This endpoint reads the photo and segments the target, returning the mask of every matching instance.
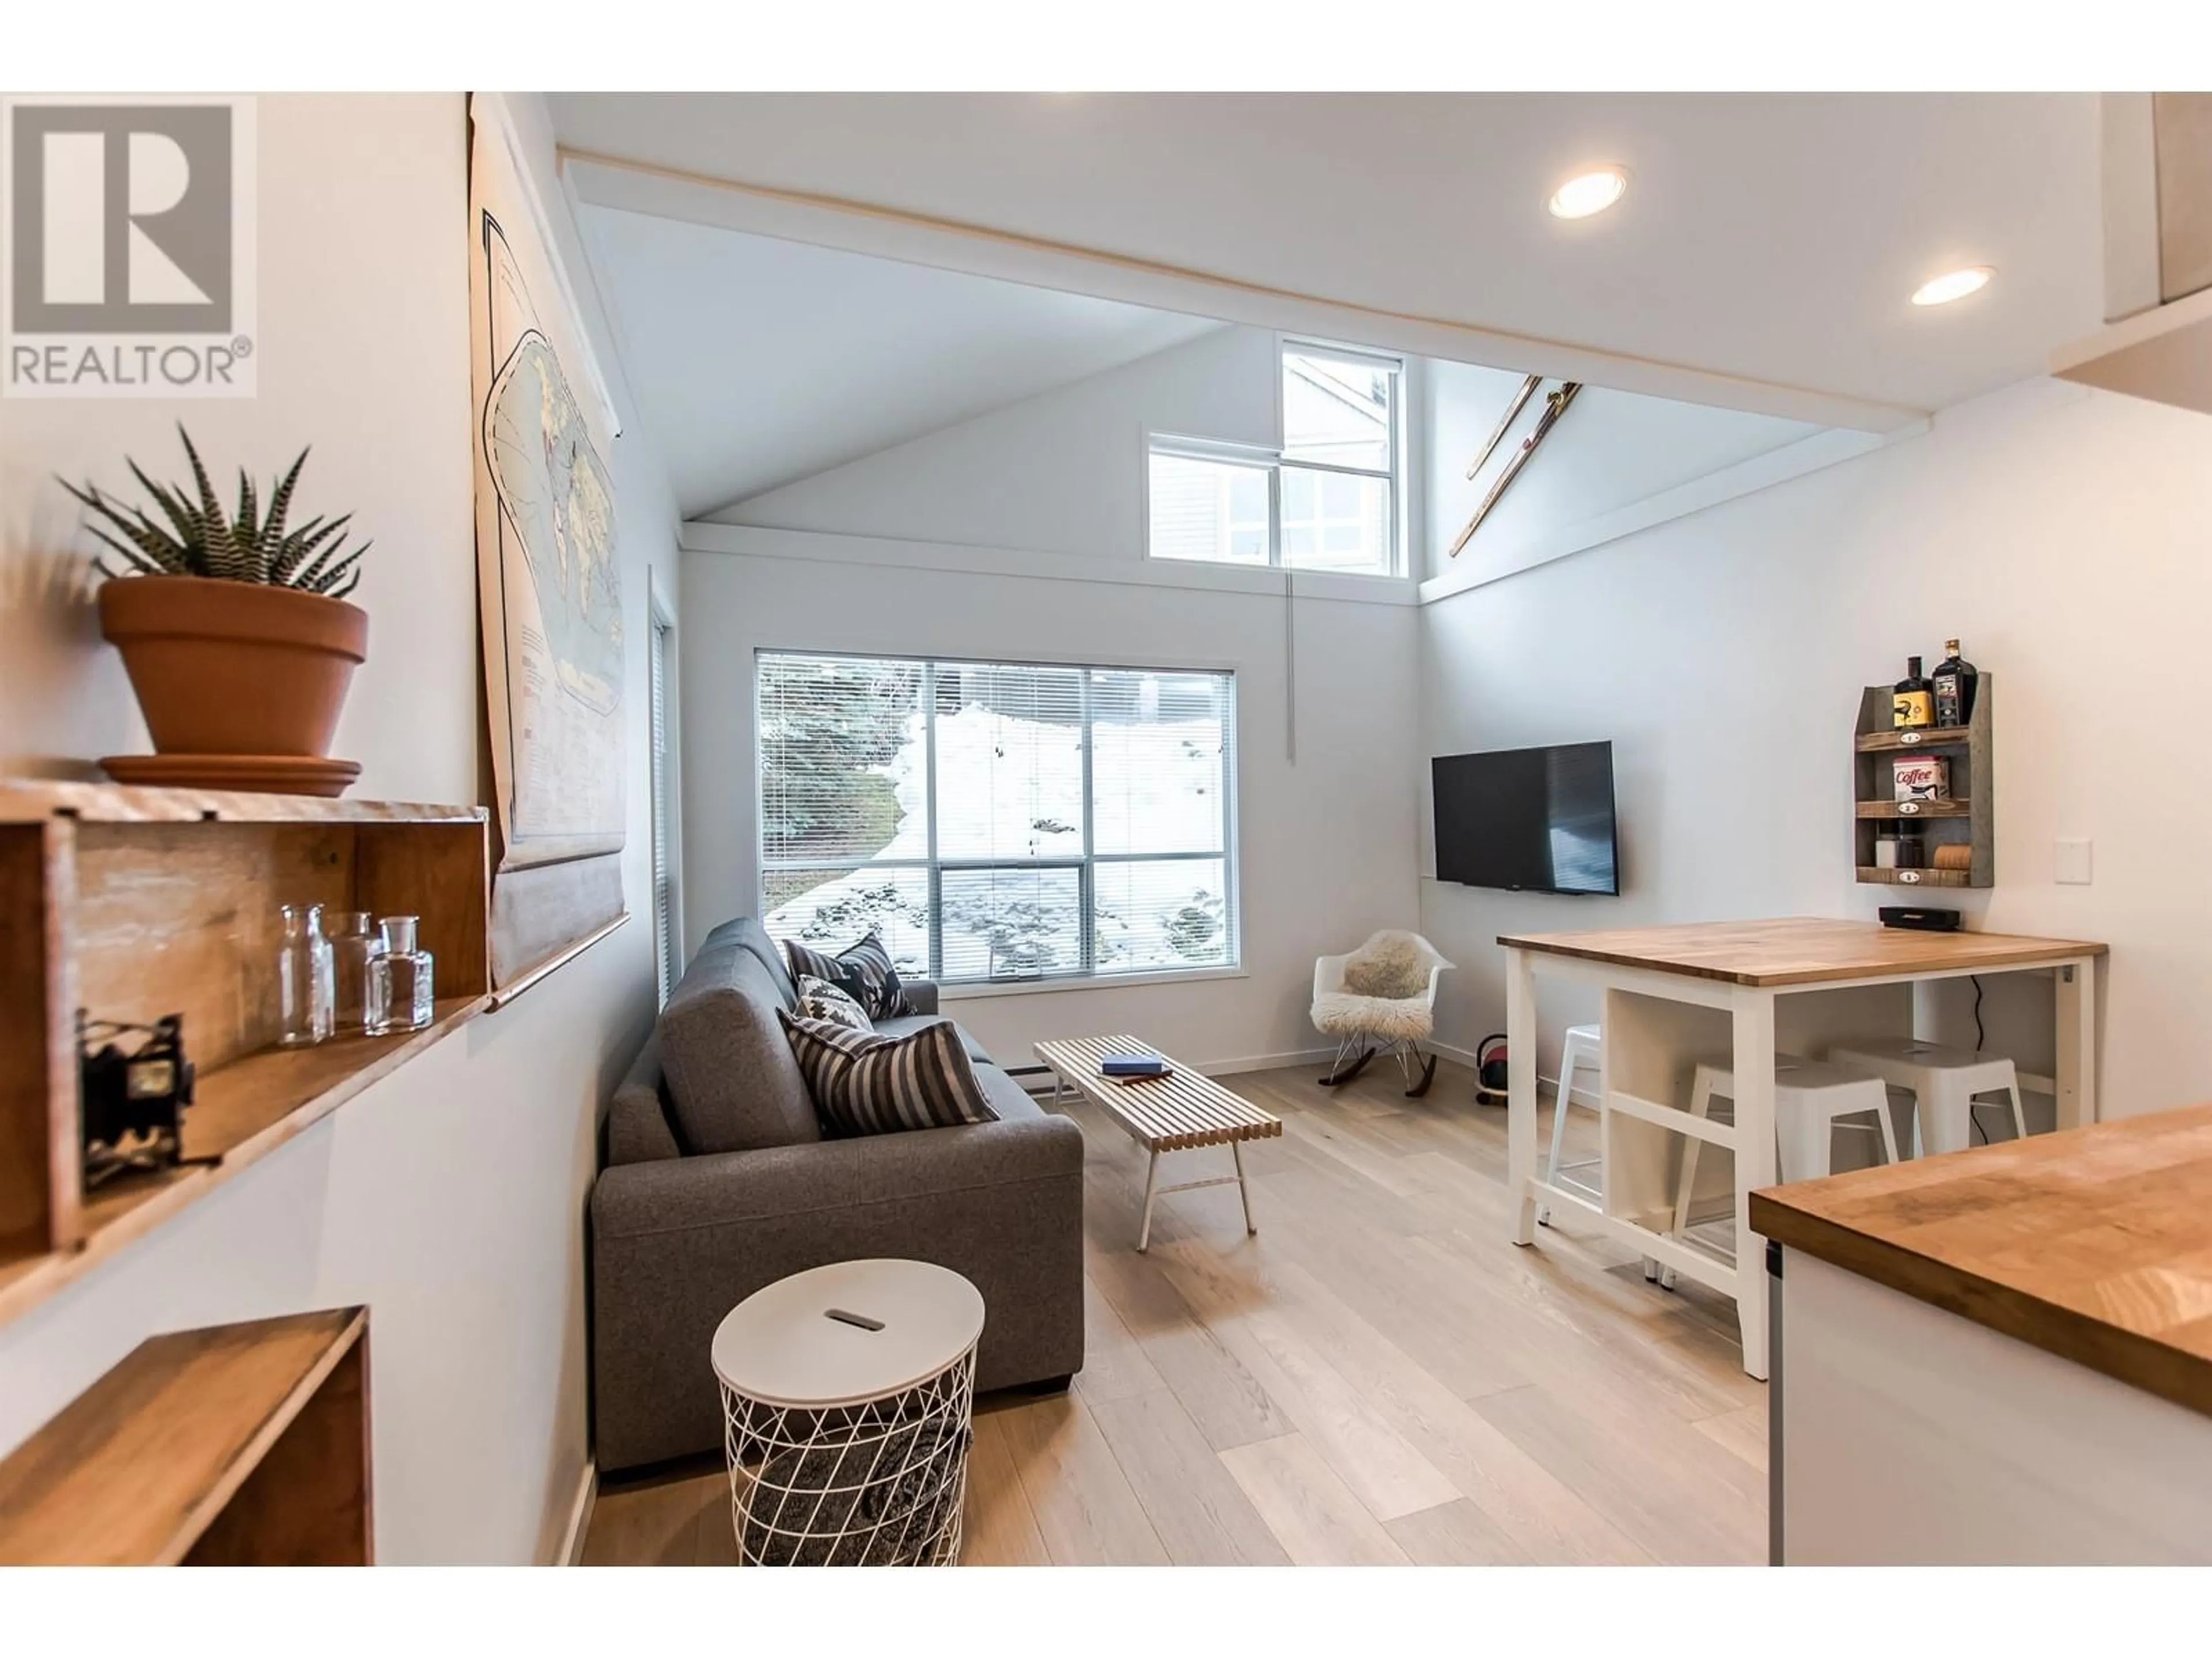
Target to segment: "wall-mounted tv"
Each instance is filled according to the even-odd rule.
[[[1609,741],[1432,757],[1436,871],[1437,880],[1475,886],[1559,894],[1614,895],[1619,892],[1612,746]]]

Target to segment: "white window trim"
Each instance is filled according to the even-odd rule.
[[[1188,568],[1194,566],[1265,571],[1306,579],[1322,577],[1358,583],[1407,583],[1413,580],[1409,500],[1415,482],[1412,477],[1410,362],[1402,356],[1279,333],[1275,337],[1272,416],[1274,441],[1271,446],[1217,439],[1146,427],[1140,433],[1139,466],[1140,555],[1147,562]],[[1156,454],[1266,469],[1268,474],[1269,520],[1265,562],[1182,559],[1154,553],[1152,543],[1151,462]],[[1309,356],[1392,371],[1397,381],[1392,402],[1391,468],[1381,471],[1285,458],[1282,360],[1285,354]],[[1389,485],[1390,522],[1387,533],[1393,566],[1389,571],[1340,569],[1285,564],[1282,553],[1281,470],[1285,467],[1383,481]]]
[[[1243,786],[1243,741],[1238,669],[1232,664],[1212,661],[1105,662],[1033,655],[1019,659],[915,654],[880,651],[823,650],[760,644],[752,650],[754,910],[765,918],[763,877],[778,868],[913,868],[931,871],[931,962],[941,966],[938,886],[943,870],[1081,867],[1086,956],[1093,871],[1097,866],[1198,860],[1218,856],[1211,851],[1100,854],[1091,848],[1091,746],[1085,744],[1085,851],[1079,855],[1036,859],[939,859],[933,673],[938,667],[963,665],[1033,667],[1112,672],[1223,676],[1228,690],[1224,775],[1227,790],[1223,809],[1224,919],[1232,954],[1229,962],[1182,969],[1145,967],[1121,972],[1096,970],[981,980],[929,980],[947,998],[1106,988],[1249,975],[1244,963],[1243,917],[1241,899],[1241,799]],[[775,656],[827,658],[868,662],[903,661],[923,665],[929,718],[924,721],[927,745],[929,846],[925,859],[804,860],[773,864],[765,854],[765,810],[762,797],[760,661]]]
[[[652,893],[657,990],[664,1005],[686,963],[683,910],[678,664],[676,621],[648,574],[648,653],[658,656],[659,718],[665,753],[657,748],[651,753],[649,877],[656,890]],[[665,924],[659,889],[665,882],[667,892]],[[648,694],[655,665],[648,661]]]

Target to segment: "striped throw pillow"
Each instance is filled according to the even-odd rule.
[[[835,1136],[849,1137],[994,1121],[997,1115],[985,1096],[957,1028],[948,1021],[933,1022],[901,1037],[860,1032],[828,1022],[794,1018],[778,1010],[786,1036],[824,1127]]]
[[[793,940],[784,941],[787,959],[794,979],[811,975],[836,986],[855,1000],[872,1021],[917,1012],[908,998],[878,933],[872,930],[863,939],[833,957]]]

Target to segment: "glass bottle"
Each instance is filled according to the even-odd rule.
[[[1971,722],[1978,675],[1974,666],[1962,658],[1960,640],[1947,641],[1947,657],[1932,673],[1932,683],[1936,725],[1941,727],[1963,727]]]
[[[431,1023],[434,1006],[433,957],[417,947],[417,916],[384,917],[380,924],[382,950],[370,959],[368,969],[369,992],[367,1030],[369,1035],[379,1036],[422,1030]]]
[[[1895,684],[1893,695],[1893,726],[1901,729],[1929,727],[1936,722],[1932,687],[1923,673],[1921,657],[1909,657],[1907,676]]]
[[[334,967],[331,946],[323,933],[320,905],[281,907],[284,932],[277,958],[280,1005],[279,1045],[301,1048],[321,1042],[331,1036],[334,1003]]]
[[[385,948],[370,912],[334,912],[327,920],[326,930],[334,957],[334,1031],[342,1035],[358,1035],[365,1030],[368,1022],[369,968],[373,958]]]

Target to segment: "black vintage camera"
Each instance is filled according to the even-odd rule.
[[[89,1188],[126,1170],[162,1170],[186,1162],[181,1156],[181,1118],[193,1097],[194,1068],[184,1052],[181,1015],[164,1017],[150,1026],[89,1019],[82,1009],[76,1017],[81,1074],[80,1102],[86,1188]],[[141,1040],[126,1051],[122,1041],[135,1036]]]

